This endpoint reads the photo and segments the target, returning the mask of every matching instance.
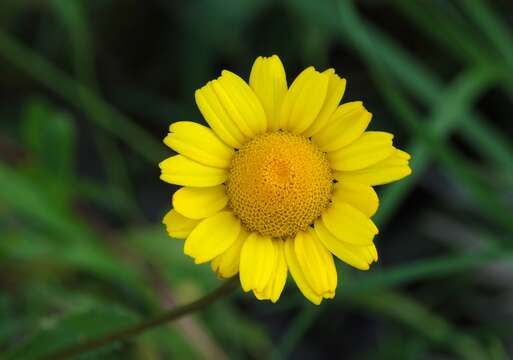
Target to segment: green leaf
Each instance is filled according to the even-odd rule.
[[[16,171],[7,165],[0,163],[0,200],[14,212],[30,219],[34,225],[42,224],[47,228],[53,231],[61,233],[67,236],[71,239],[83,239],[87,238],[91,235],[91,231],[82,224],[75,221],[69,212],[60,204],[55,203],[52,199],[46,192],[44,185],[39,184],[32,179]]]
[[[141,280],[141,274],[125,262],[114,256],[94,232],[71,212],[64,207],[53,202],[46,192],[45,188],[23,175],[0,163],[0,200],[20,218],[29,220],[20,232],[20,237],[15,233],[5,238],[1,247],[7,256],[16,255],[30,262],[30,255],[34,251],[44,251],[41,255],[54,263],[72,267],[76,270],[84,270],[97,275],[106,280],[118,285],[138,292],[142,299],[147,300],[147,284]],[[32,227],[40,231],[32,233],[26,231]],[[41,238],[46,245],[38,248],[36,244],[41,244]],[[23,248],[28,252],[17,251]],[[31,240],[36,242],[33,247]]]
[[[21,123],[21,133],[26,148],[29,152],[29,157],[32,161],[32,166],[36,172],[35,176],[44,183],[48,191],[52,193],[57,199],[68,196],[73,182],[73,171],[75,143],[75,129],[73,120],[68,113],[57,111],[47,102],[42,99],[35,98],[27,101]]]

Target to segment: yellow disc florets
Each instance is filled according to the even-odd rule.
[[[326,155],[305,137],[281,131],[262,134],[248,142],[234,155],[227,184],[229,204],[247,230],[274,237],[293,237],[298,231],[307,229],[328,205],[332,191],[333,177]]]

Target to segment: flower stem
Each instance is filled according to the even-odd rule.
[[[95,350],[109,344],[117,341],[121,341],[140,334],[148,330],[172,321],[205,307],[233,291],[238,285],[238,278],[232,278],[210,293],[199,299],[187,304],[179,306],[153,318],[132,326],[103,335],[99,337],[87,340],[57,351],[51,354],[44,356],[39,360],[54,360],[65,359],[69,357]]]

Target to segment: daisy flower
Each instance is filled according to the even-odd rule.
[[[333,255],[355,268],[365,270],[379,258],[373,240],[378,231],[371,218],[378,209],[379,201],[373,186],[398,180],[410,174],[409,155],[393,146],[393,134],[366,130],[373,115],[358,101],[340,104],[347,82],[331,69],[321,72],[312,67],[305,68],[288,88],[284,68],[279,58],[274,56],[256,58],[248,83],[230,71],[222,71],[221,76],[195,91],[196,104],[210,128],[194,122],[180,121],[172,124],[163,142],[179,154],[160,162],[162,181],[182,186],[172,197],[173,209],[166,214],[163,221],[171,238],[185,238],[184,253],[193,258],[196,264],[210,262],[213,271],[224,279],[239,274],[242,290],[252,291],[257,298],[277,302],[282,292],[289,272],[300,290],[308,300],[319,305],[324,298],[333,298],[337,285],[337,275]]]

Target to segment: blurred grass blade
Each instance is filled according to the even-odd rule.
[[[75,129],[73,120],[69,114],[62,112],[55,111],[44,100],[38,99],[33,99],[28,101],[25,107],[25,112],[22,118],[21,125],[26,149],[34,156],[39,157],[41,162],[41,166],[45,166],[47,170],[52,172],[58,178],[67,179],[71,176],[74,158],[75,134]]]
[[[0,201],[22,219],[26,219],[43,234],[48,234],[54,240],[58,240],[55,251],[51,252],[51,256],[46,260],[60,264],[71,265],[81,270],[86,270],[99,276],[118,286],[123,286],[131,291],[137,291],[143,301],[147,301],[146,283],[141,280],[141,276],[133,269],[107,251],[105,242],[100,241],[95,233],[75,217],[68,209],[49,198],[45,190],[37,187],[27,178],[17,173],[0,162]],[[12,244],[4,244],[8,246]]]
[[[55,11],[56,15],[69,39],[71,47],[71,56],[74,70],[79,81],[90,89],[97,97],[100,92],[95,73],[94,60],[95,53],[92,42],[91,35],[83,5],[80,1],[52,0],[50,3]],[[126,164],[125,158],[116,144],[114,139],[108,136],[101,128],[95,132],[94,140],[103,165],[104,170],[108,177],[112,194],[116,193],[124,205],[119,213],[129,215],[133,218],[144,218],[137,205],[134,191]],[[90,118],[95,118],[102,115],[95,113],[96,108],[89,108],[86,101],[84,105]]]
[[[509,215],[510,211],[505,205],[502,198],[489,186],[482,181],[482,176],[471,163],[463,158],[455,151],[436,136],[436,129],[428,128],[425,121],[421,121],[406,99],[383,75],[379,84],[383,93],[398,115],[398,119],[404,123],[420,142],[424,149],[429,149],[455,178],[459,180],[474,197],[478,207],[483,210],[482,215],[503,228],[513,234],[513,226]],[[384,202],[381,210],[375,218],[380,222],[392,212],[397,202],[388,203]],[[387,192],[382,198],[390,200],[392,195],[395,201],[401,196],[401,192],[394,191],[389,196]],[[436,110],[434,115],[426,123],[436,124]],[[451,104],[452,99],[449,95],[442,105]],[[398,187],[404,186],[402,182],[394,186]],[[467,73],[472,76],[472,70]],[[453,119],[458,118],[453,113]],[[472,77],[467,78],[471,81]]]
[[[349,1],[339,1],[339,10],[341,20],[337,24],[337,28],[342,38],[346,40],[369,62],[384,66],[387,72],[392,74],[418,98],[425,104],[429,106],[444,101],[443,94],[443,86],[437,75],[424,66],[410,55],[389,37],[372,24],[360,18]],[[490,125],[485,125],[486,121],[469,109],[463,110],[459,117],[465,121],[465,126],[459,127],[458,131],[471,147],[474,147],[492,163],[496,164],[509,174],[508,178],[513,178],[513,148],[509,140],[502,134],[495,130]],[[500,67],[488,62],[485,66],[500,71]],[[508,74],[500,74],[502,78]]]
[[[473,100],[485,86],[495,78],[493,71],[488,72],[486,68],[467,72],[460,76],[445,92],[444,101],[438,104],[430,118],[426,121],[421,121],[409,106],[407,101],[386,79],[382,79],[379,83],[383,93],[398,114],[400,119],[417,138],[417,143],[411,148],[413,175],[401,182],[388,187],[383,193],[382,200],[382,206],[376,217],[377,223],[383,223],[388,220],[406,193],[407,189],[421,176],[428,165],[430,157],[434,155],[442,162],[451,173],[470,189],[479,203],[488,210],[483,213],[492,220],[513,233],[513,227],[507,215],[508,210],[492,190],[483,184],[471,165],[452,149],[444,144],[451,132],[460,127],[462,119],[459,115]]]
[[[68,315],[60,319],[45,320],[35,332],[32,336],[14,350],[7,356],[7,360],[26,360],[39,359],[62,348],[81,342],[85,338],[94,338],[118,329],[134,324],[136,320],[135,315],[119,308],[115,307],[104,307],[74,314]],[[114,343],[91,354],[87,356],[103,356],[114,351],[123,345],[119,343]]]
[[[362,308],[365,312],[372,311],[380,315],[387,316],[400,322],[410,327],[423,335],[433,342],[451,350],[459,358],[471,360],[482,360],[490,357],[478,341],[469,335],[455,328],[448,322],[442,318],[431,312],[423,306],[412,299],[406,297],[397,292],[385,291],[376,293],[368,294],[351,297],[345,297],[344,301],[349,302],[353,307]]]
[[[150,162],[154,163],[165,157],[164,147],[143,129],[98,97],[87,87],[75,81],[38,54],[22,45],[5,32],[0,31],[0,55],[9,61],[13,66],[18,68],[40,82],[66,100],[89,114],[94,113],[94,117],[89,117],[92,122],[109,132],[114,136],[122,140],[137,153]]]
[[[464,73],[444,92],[440,83],[432,80],[433,76],[430,71],[419,65],[395,44],[369,24],[360,20],[351,1],[339,1],[337,28],[343,38],[359,51],[371,66],[379,69],[384,68],[398,78],[420,98],[430,105],[436,104],[430,121],[425,130],[434,137],[433,141],[439,142],[447,137],[452,131],[459,130],[457,126],[469,114],[468,110],[479,95],[496,80],[497,75],[492,66],[481,67]],[[399,285],[405,282],[460,271],[467,271],[471,268],[478,267],[504,255],[500,253],[464,255],[445,258],[424,260],[411,265],[404,265],[394,269],[374,274],[368,274],[357,281],[346,284],[338,290],[338,294],[365,291],[375,291],[380,288]],[[381,223],[385,217],[389,217],[431,159],[431,151],[422,139],[413,146],[411,166],[414,170],[413,175],[399,183],[388,187],[381,202],[387,207],[380,209]],[[502,150],[509,162],[513,164],[507,146],[503,146]],[[302,336],[301,331],[292,338],[299,341]],[[485,147],[487,143],[476,140],[480,147]],[[488,149],[484,151],[494,152],[496,148]],[[288,348],[294,348],[288,342],[285,343]],[[289,331],[294,333],[296,329],[290,328]],[[509,260],[513,254],[508,252]],[[476,116],[473,121],[480,121]],[[314,315],[309,321],[314,321]]]
[[[397,0],[392,3],[400,10],[411,23],[429,35],[446,49],[453,54],[455,58],[464,63],[473,62],[473,65],[485,65],[497,60],[494,49],[490,47],[490,42],[483,40],[478,43],[477,33],[469,37],[470,29],[448,17],[447,9],[443,9],[436,3],[422,3]],[[464,115],[467,126],[463,127],[459,132],[465,141],[472,146],[477,147],[481,153],[490,163],[494,163],[503,168],[507,174],[509,183],[513,183],[513,148],[510,141],[501,133],[492,127],[476,113],[471,112]],[[513,87],[510,75],[502,77],[503,86],[511,92]],[[441,86],[434,73],[428,80],[440,87]],[[429,97],[420,100],[428,101],[436,99],[437,93],[428,93]],[[472,7],[469,11],[475,11],[470,2],[463,2],[463,5]],[[436,18],[437,26],[433,26],[433,18]],[[461,47],[468,49],[462,51]],[[448,7],[452,3],[446,3]],[[402,54],[407,57],[406,53]]]
[[[394,0],[392,3],[412,24],[420,29],[425,34],[429,36],[435,41],[441,44],[457,59],[473,66],[482,65],[489,62],[489,49],[486,43],[480,43],[477,38],[478,34],[460,19],[455,19],[455,16],[451,16],[445,7],[453,5],[448,1],[443,8],[439,2],[422,2],[398,0]]]
[[[511,72],[513,69],[513,37],[507,26],[503,24],[501,20],[486,3],[481,0],[474,0],[470,1],[460,0],[459,3],[465,11],[474,21],[487,36],[489,40],[504,57],[507,61],[510,67]]]
[[[337,289],[337,294],[370,292],[382,289],[404,285],[422,279],[431,279],[449,276],[458,273],[472,271],[484,266],[502,261],[513,263],[513,250],[492,250],[475,253],[456,254],[415,261],[408,264],[399,265],[395,267],[381,270],[380,272],[372,273],[365,273],[350,283],[349,282]]]
[[[83,7],[82,2],[78,1],[58,0],[51,0],[50,3],[55,11],[58,19],[62,24],[65,29],[70,41],[71,47],[71,54],[76,75],[80,82],[94,90],[98,90],[94,67],[94,54],[92,42]]]
[[[350,2],[343,1],[339,10],[341,16],[340,27],[345,35],[363,55],[371,67],[375,68],[379,73],[384,65],[378,54],[387,52],[379,50],[388,50],[389,58],[387,64],[403,63],[409,71],[415,75],[416,81],[416,89],[421,89],[432,98],[436,106],[429,124],[429,129],[422,129],[422,133],[428,132],[432,137],[433,141],[440,142],[447,138],[451,132],[468,126],[461,126],[463,118],[460,113],[465,113],[478,96],[491,84],[499,78],[495,68],[486,66],[466,73],[458,78],[447,92],[434,90],[435,85],[428,80],[429,76],[411,61],[405,61],[405,56],[401,55],[400,51],[390,51],[393,47],[384,48],[383,42],[372,41],[370,35],[366,30],[363,23],[359,18]],[[413,175],[401,182],[388,187],[383,194],[383,206],[378,215],[377,219],[381,222],[390,216],[408,190],[426,167],[430,158],[429,147],[425,144],[416,144],[412,150],[412,161]],[[486,204],[488,208],[494,212],[495,216],[501,224],[511,230],[512,228],[510,222],[506,217],[507,211],[495,209],[497,202],[489,203],[487,196],[482,196],[479,185],[469,179],[468,183],[477,195],[478,199]],[[404,117],[404,121],[413,122],[414,118]],[[470,176],[463,176],[467,181]],[[419,131],[416,135],[422,135]],[[435,148],[438,144],[432,144]],[[386,73],[387,69],[381,72]]]
[[[478,34],[462,24],[449,18],[446,9],[442,9],[437,3],[425,3],[421,4],[413,1],[397,0],[393,2],[412,24],[418,27],[425,33],[429,35],[451,53],[460,61],[464,63],[471,61],[475,64],[495,63],[496,58],[494,49],[490,47],[488,42],[479,41]],[[494,163],[505,169],[513,169],[513,150],[504,135],[488,124],[489,123],[474,112],[466,115],[466,126],[459,132],[465,141],[472,146],[478,147],[481,153],[490,163]],[[511,74],[508,76],[504,76],[502,80],[505,87],[511,93],[513,86]],[[507,181],[513,185],[513,172],[506,170]],[[464,6],[471,5],[469,11],[475,11],[470,2],[463,2]],[[438,26],[432,26],[435,19]],[[433,76],[430,81],[437,82]],[[462,51],[461,47],[468,49]],[[447,2],[447,6],[452,5]],[[505,33],[505,37],[510,36]]]
[[[290,353],[294,350],[296,344],[300,342],[303,335],[311,326],[314,321],[317,317],[320,310],[308,303],[304,307],[294,318],[290,324],[287,332],[283,335],[278,344],[273,351],[270,357],[272,360],[276,360],[288,358]]]
[[[378,292],[412,283],[421,279],[425,280],[439,278],[443,278],[460,273],[474,271],[481,267],[503,261],[513,264],[513,250],[491,250],[485,252],[450,255],[416,261],[390,268],[380,270],[380,272],[366,273],[353,278],[351,282],[347,282],[337,287],[337,298],[341,298],[368,295],[374,295]],[[316,311],[312,311],[308,308],[304,308],[297,316],[298,321],[293,323],[284,334],[275,353],[280,354],[285,358],[295,347],[297,343],[301,341],[305,333],[325,308],[321,307]]]
[[[25,106],[25,110],[22,116],[21,129],[25,147],[30,154],[28,171],[34,174],[34,179],[44,184],[47,190],[55,200],[62,203],[70,199],[72,191],[72,185],[75,181],[75,143],[76,131],[74,122],[69,114],[56,111],[45,101],[41,99],[30,99]]]
[[[5,204],[18,213],[29,218],[36,224],[42,224],[52,230],[72,237],[73,239],[82,240],[87,239],[91,234],[89,230],[84,226],[75,222],[72,218],[67,210],[51,201],[44,193],[36,188],[29,179],[19,174],[4,164],[0,162],[0,199]]]

